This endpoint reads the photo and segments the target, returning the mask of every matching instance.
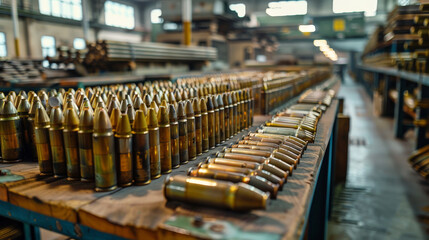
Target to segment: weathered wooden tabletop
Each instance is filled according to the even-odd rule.
[[[125,238],[136,239],[154,239],[164,237],[181,237],[212,238],[265,239],[298,238],[305,220],[305,216],[312,194],[318,169],[327,147],[331,134],[338,102],[334,100],[319,122],[315,143],[310,144],[305,152],[300,164],[278,195],[277,199],[270,201],[266,210],[261,210],[244,213],[235,213],[230,211],[213,209],[205,207],[174,202],[166,202],[162,192],[162,188],[165,175],[146,186],[133,186],[106,193],[98,193],[93,190],[93,183],[89,183],[38,176],[38,163],[0,164],[1,169],[10,169],[12,173],[23,176],[23,180],[0,183],[0,201],[7,201],[17,206],[42,214],[75,223],[81,224],[97,230]],[[195,160],[175,170],[172,174],[185,174],[188,168],[196,165],[210,155],[214,154],[230,143],[248,133],[247,129],[214,150],[200,156]],[[201,224],[195,225],[195,216]]]

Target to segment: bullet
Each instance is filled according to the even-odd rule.
[[[252,176],[258,176],[262,177],[271,182],[275,184],[278,184],[280,189],[282,189],[283,184],[285,183],[285,179],[280,178],[264,170],[254,170],[246,168],[236,167],[230,166],[211,163],[206,164],[204,163],[200,163],[197,168],[205,168],[222,171],[237,173],[239,173]]]
[[[229,147],[234,148],[240,148],[247,149],[260,150],[269,152],[273,152],[276,148],[274,148],[266,146],[249,145],[245,144],[234,144]]]
[[[120,106],[120,110],[121,114],[126,114],[128,108],[127,101],[126,99],[123,99]]]
[[[202,151],[204,152],[208,152],[209,148],[209,134],[208,115],[206,102],[204,98],[201,98],[199,102],[201,113],[202,139]]]
[[[207,103],[208,121],[209,140],[209,145],[210,149],[216,148],[215,147],[216,143],[215,132],[215,114],[214,110],[215,110],[213,102],[211,97],[207,97],[206,105]]]
[[[260,163],[249,161],[233,159],[221,158],[211,158],[206,160],[206,163],[211,163],[230,166],[235,167],[247,168],[257,170],[264,170],[271,173],[280,178],[283,179],[287,180],[288,174],[288,172],[281,169],[271,164],[267,163],[264,162]]]
[[[135,111],[139,110],[141,104],[145,104],[144,103],[140,96],[137,96],[134,101],[133,103],[133,107]]]
[[[297,136],[301,139],[305,140],[306,141],[313,142],[314,140],[314,136],[311,132],[303,130],[291,128],[273,127],[263,126],[262,128],[258,130],[259,133],[274,134],[285,136]]]
[[[228,97],[226,93],[223,93],[222,96],[222,100],[224,108],[224,123],[223,128],[225,136],[225,140],[229,139],[231,135],[230,133],[229,120],[229,115],[230,113],[228,101]]]
[[[67,163],[64,146],[64,139],[63,135],[64,125],[63,127],[64,122],[63,113],[59,105],[52,107],[50,118],[49,136],[50,142],[50,147],[52,156],[53,170],[55,177],[67,177]]]
[[[29,124],[28,133],[31,139],[31,143],[30,148],[31,146],[32,160],[34,161],[38,161],[38,159],[35,141],[35,131],[34,133],[35,125],[35,115],[38,107],[41,106],[42,106],[40,100],[37,95],[33,97],[33,101],[31,102],[31,106],[29,112],[28,122]],[[0,102],[0,112],[2,107],[1,104],[1,100]],[[0,154],[1,156],[1,152],[0,150]]]
[[[93,150],[94,158],[95,180],[95,191],[111,191],[117,188],[116,161],[115,160],[115,150],[114,137],[111,124],[109,118],[105,109],[100,109],[94,116]]]
[[[211,96],[214,108],[215,124],[215,145],[217,146],[219,145],[221,141],[220,134],[220,117],[219,108],[216,97],[217,96],[213,95]]]
[[[229,109],[229,129],[230,137],[234,135],[235,135],[235,126],[236,128],[235,120],[235,116],[237,116],[233,113],[236,113],[236,108],[234,108],[234,106],[232,98],[232,93],[227,93],[227,98]]]
[[[149,135],[148,128],[145,115],[143,110],[136,110],[136,117],[133,126],[133,149],[134,159],[133,163],[134,177],[134,181],[136,185],[145,185],[151,183],[150,162],[150,156]]]
[[[212,207],[225,208],[236,211],[247,211],[255,209],[265,209],[269,198],[269,193],[265,193],[258,189],[247,184],[241,183],[235,184],[225,181],[193,177],[188,177],[181,175],[175,175],[177,176],[167,178],[164,185],[164,194],[167,200],[173,200],[182,201],[193,204],[201,204]]]
[[[150,95],[149,94],[145,94],[143,98],[143,100],[146,105],[146,106],[150,106],[152,102],[152,99]]]
[[[161,169],[161,173],[163,174],[170,173],[172,169],[171,148],[171,137],[169,120],[169,116],[168,109],[164,106],[160,106],[158,114],[159,125],[160,143],[160,153]]]
[[[242,105],[243,121],[244,128],[247,129],[249,126],[249,113],[250,115],[249,99],[248,101],[246,90],[244,89],[245,90],[241,90],[241,95]]]
[[[247,104],[247,117],[248,127],[251,127],[253,123],[253,101],[251,95],[251,88],[245,90],[245,97]]]
[[[35,122],[35,131],[34,129],[35,137],[35,141],[36,151],[38,159],[39,167],[41,175],[53,175],[53,165],[50,148],[50,135],[49,137],[50,120],[44,108],[41,104],[37,104],[37,108],[36,110],[34,124]]]
[[[29,159],[31,159],[34,155],[32,146],[33,144],[33,139],[32,135],[29,135],[34,131],[30,130],[31,126],[29,120],[28,121],[29,115],[29,111],[31,106],[28,100],[24,98],[19,104],[17,109],[18,115],[20,119],[22,132],[23,136],[23,146],[27,147],[24,153],[23,154],[24,158]]]
[[[219,171],[215,170],[202,168],[198,169],[194,168],[190,168],[188,171],[188,176],[213,179],[227,181],[235,183],[239,183],[240,182],[248,184],[255,187],[264,192],[269,192],[271,198],[276,198],[278,192],[279,186],[270,182],[263,178],[258,176],[247,176],[243,174],[237,173],[231,173],[223,171]]]
[[[149,108],[148,121],[149,142],[150,148],[150,165],[151,179],[156,179],[160,177],[161,175],[160,143],[160,139],[158,122],[156,110],[153,108]]]
[[[135,119],[135,112],[134,107],[130,104],[128,104],[126,113],[128,116],[129,121],[131,126],[132,126]]]
[[[222,95],[217,95],[216,99],[219,111],[219,128],[220,142],[224,142],[226,140],[225,125],[225,110],[223,102]]]
[[[189,160],[191,161],[196,159],[196,154],[197,156],[196,149],[196,142],[195,123],[195,119],[192,104],[190,100],[186,100],[186,109],[188,137],[188,148]]]
[[[179,144],[180,160],[180,164],[185,164],[189,161],[188,144],[188,131],[186,113],[184,104],[186,103],[182,101],[178,102],[178,106],[179,130]]]
[[[93,130],[93,123],[94,119],[92,110],[88,107],[81,109],[81,112],[79,122],[78,140],[79,148],[80,171],[81,181],[94,181],[94,167],[93,150],[92,148],[93,144],[92,140]]]
[[[228,148],[223,150],[226,153],[239,153],[243,154],[259,156],[266,157],[266,158],[273,157],[278,159],[296,168],[297,162],[298,161],[277,151],[271,152],[266,151],[249,149],[237,148]],[[290,170],[290,175],[292,175],[292,170]]]
[[[175,104],[170,104],[169,107],[169,115],[170,127],[171,147],[171,158],[172,168],[178,168],[180,165],[180,156],[179,135],[179,127],[176,109],[174,105]]]
[[[159,110],[158,106],[155,101],[152,101],[151,105],[150,103],[150,108],[153,108],[157,114]]]
[[[133,178],[132,157],[132,135],[130,122],[128,118],[128,115],[124,113],[121,116],[117,125],[115,135],[115,142],[116,164],[116,169],[118,185],[122,187],[131,186]]]
[[[201,155],[202,153],[202,118],[200,106],[199,102],[197,98],[194,98],[192,102],[195,119],[195,125],[196,145],[196,151],[197,155]]]
[[[110,121],[112,128],[113,133],[117,132],[116,131],[116,128],[119,121],[121,115],[121,111],[119,109],[115,108],[112,111],[112,112],[110,116]]]
[[[147,116],[148,114],[148,109],[145,103],[142,103],[139,108],[139,109],[143,111],[144,115]]]
[[[233,100],[237,106],[236,109],[237,109],[236,114],[236,131],[237,133],[241,131],[242,129],[242,106],[240,97],[237,90],[232,93],[233,95]]]
[[[18,113],[12,101],[6,100],[0,113],[0,130],[1,150],[2,162],[18,162],[22,161],[23,144],[22,135],[22,131],[20,118],[18,117]]]
[[[292,175],[293,170],[294,166],[286,163],[276,158],[272,157],[266,158],[266,157],[251,155],[236,153],[226,152],[222,152],[224,153],[217,153],[215,157],[222,158],[234,159],[239,160],[248,161],[260,163],[264,163],[271,164],[275,166],[284,171],[290,172],[289,173],[289,175]]]
[[[68,180],[80,180],[81,176],[80,175],[80,171],[79,148],[78,139],[79,123],[79,119],[78,114],[75,109],[71,108],[66,108],[64,115],[64,128],[63,132],[64,142],[64,146],[67,163],[67,174]]]

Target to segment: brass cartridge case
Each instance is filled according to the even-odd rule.
[[[220,142],[224,142],[226,140],[225,123],[225,110],[223,102],[222,95],[217,95],[217,99],[216,100],[218,105],[219,113],[219,128]]]
[[[253,162],[262,163],[268,163],[273,165],[281,169],[281,170],[289,172],[289,175],[292,175],[293,169],[294,166],[286,163],[278,159],[273,157],[267,158],[266,157],[250,155],[237,153],[232,153],[224,152],[222,153],[217,153],[216,157],[220,158],[224,158],[240,160]]]
[[[223,171],[219,171],[215,170],[202,168],[198,169],[194,168],[190,168],[188,172],[188,176],[206,178],[220,180],[229,181],[235,183],[240,183],[238,182],[246,183],[250,185],[255,187],[264,192],[269,192],[271,198],[276,198],[278,192],[279,186],[270,182],[263,178],[258,176],[248,176],[243,174],[237,173],[231,173]]]
[[[164,194],[167,200],[175,200],[187,202],[193,204],[202,204],[213,207],[225,208],[236,211],[247,211],[255,209],[265,209],[270,195],[261,191],[247,184],[242,183],[234,184],[229,182],[217,180],[193,177],[188,177],[180,175],[175,175],[177,176],[167,178],[164,185]]]
[[[114,136],[109,118],[105,109],[99,109],[96,113],[94,117],[93,149],[94,159],[95,185],[95,191],[109,191],[113,190],[117,188],[116,162],[115,151]]]
[[[29,112],[28,123],[29,124],[28,133],[31,139],[31,146],[30,144],[32,155],[33,153],[32,157],[33,161],[38,161],[37,150],[36,151],[35,134],[34,130],[35,128],[35,117],[36,111],[39,106],[42,106],[40,101],[38,97],[34,95]],[[0,101],[0,106],[1,104],[1,99]],[[1,105],[0,108],[1,110]]]
[[[211,97],[207,97],[207,103],[206,101],[207,107],[208,119],[208,123],[209,141],[209,148],[212,149],[215,147],[215,118],[214,107],[213,102]]]
[[[159,109],[158,116],[159,123],[160,145],[160,155],[161,169],[161,173],[165,174],[166,173],[170,173],[172,169],[171,148],[171,133],[169,119],[169,115],[167,107],[161,105]]]
[[[208,115],[206,102],[204,98],[201,98],[199,102],[201,111],[202,138],[202,151],[204,152],[208,152],[209,148],[209,134]]]
[[[180,101],[178,104],[179,132],[179,144],[180,160],[180,164],[185,164],[189,161],[188,144],[188,129],[187,124],[186,113],[185,109],[184,102]]]
[[[232,93],[227,93],[227,98],[229,110],[229,129],[230,137],[234,135],[235,135],[235,116],[237,115],[233,114],[236,112],[236,107],[234,110],[234,106],[232,98]]]
[[[283,142],[282,140],[278,139],[264,138],[252,136],[246,136],[242,139],[244,140],[257,141],[257,142],[266,143],[271,143],[279,145]]]
[[[206,168],[214,170],[224,171],[228,172],[239,173],[252,176],[258,176],[262,177],[271,182],[275,184],[279,184],[280,190],[285,182],[285,179],[280,178],[264,170],[254,170],[246,168],[235,167],[224,165],[210,163],[208,164],[200,163],[197,168]]]
[[[94,181],[94,166],[93,151],[92,147],[93,145],[92,141],[93,129],[93,122],[94,120],[92,110],[88,107],[81,109],[81,112],[79,122],[78,141],[79,147],[79,151],[80,171],[81,181]]]
[[[20,119],[21,126],[22,132],[22,140],[23,146],[26,146],[26,148],[23,154],[22,154],[25,159],[32,159],[34,155],[32,151],[33,149],[32,145],[34,144],[33,141],[33,136],[31,135],[33,131],[29,129],[33,126],[31,126],[29,120],[29,113],[31,105],[30,104],[28,100],[24,98],[20,102],[17,109],[18,115]]]
[[[288,176],[288,172],[284,171],[277,167],[268,163],[259,163],[248,161],[238,160],[234,159],[218,158],[211,158],[206,161],[207,163],[211,163],[229,166],[236,167],[247,168],[257,170],[264,170],[280,178],[285,180],[286,181]]]
[[[149,135],[148,128],[145,115],[143,110],[137,110],[132,132],[133,136],[133,158],[134,183],[137,185],[145,185],[151,183],[150,162],[150,158]]]
[[[235,93],[236,92],[232,92],[231,94],[233,106],[233,131],[234,135],[239,132],[240,128],[239,129],[240,124],[239,117],[239,111],[238,107],[239,103],[237,101],[237,97]]]
[[[234,144],[230,146],[232,147],[230,148],[238,148],[249,149],[265,151],[269,152],[273,152],[275,149],[275,148],[264,146],[251,145],[241,144]]]
[[[180,156],[179,135],[179,127],[176,109],[174,104],[170,104],[169,107],[169,115],[170,127],[171,147],[171,160],[172,168],[178,168],[180,165]]]
[[[67,177],[67,162],[65,153],[63,132],[64,128],[64,119],[62,110],[58,105],[52,108],[50,116],[50,127],[49,129],[50,147],[52,155],[53,169],[54,175],[57,177]]]
[[[160,144],[159,127],[158,123],[157,114],[154,108],[149,108],[148,121],[149,140],[150,148],[150,165],[151,179],[156,179],[160,177],[161,175],[161,169],[160,148]]]
[[[216,97],[217,96],[213,95],[211,96],[214,107],[215,125],[214,123],[215,129],[215,144],[216,146],[220,144],[221,140],[220,135],[220,121],[219,108]]]
[[[22,135],[22,129],[21,122],[16,109],[12,101],[6,100],[0,113],[0,132],[1,150],[2,162],[18,162],[22,161],[23,146]]]
[[[35,121],[34,119],[35,127],[34,131],[35,135],[35,143],[39,166],[40,172],[43,175],[53,175],[53,165],[50,148],[50,139],[49,135],[50,121],[48,116],[41,103],[37,104],[37,108],[35,114]]]
[[[81,176],[80,175],[80,171],[79,148],[78,140],[79,122],[79,118],[76,110],[72,108],[65,109],[64,118],[64,128],[63,132],[64,142],[64,146],[67,164],[67,172],[68,180],[80,180]]]
[[[127,114],[121,114],[121,116],[116,129],[115,136],[115,142],[116,164],[116,169],[118,185],[122,187],[131,186],[133,179],[132,151],[132,145],[133,147],[132,139],[132,135],[130,122]]]
[[[274,148],[279,148],[280,146],[280,145],[275,143],[265,142],[249,140],[241,140],[237,143],[241,144],[250,145],[262,146]]]
[[[191,160],[191,161],[196,159],[196,142],[195,123],[195,119],[192,105],[191,101],[187,100],[186,103],[187,126],[188,128],[188,148],[189,160]]]
[[[224,123],[223,128],[225,136],[225,140],[229,139],[231,135],[230,133],[230,129],[229,124],[230,124],[229,119],[230,109],[229,111],[228,97],[226,93],[223,93],[222,96],[222,100],[224,107]]]
[[[201,155],[202,153],[202,118],[200,106],[199,102],[197,98],[194,98],[192,102],[193,109],[194,113],[195,121],[195,125],[196,145],[196,153],[197,155]]]

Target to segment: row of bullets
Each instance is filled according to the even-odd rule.
[[[253,123],[253,98],[250,88],[241,89],[236,85],[228,83],[215,83],[174,85],[170,83],[160,82],[154,84],[101,87],[65,91],[64,89],[26,93],[22,91],[18,93],[11,92],[6,96],[0,92],[0,132],[2,162],[16,162],[26,158],[38,161],[41,174],[67,178],[71,180],[95,181],[96,191],[114,190],[117,186],[142,185],[150,183],[151,179],[155,179],[192,160],[223,142],[243,129],[248,128]]]
[[[315,103],[297,103],[278,113],[269,121],[260,127],[256,133],[250,133],[241,140],[218,153],[215,158],[209,158],[194,168],[189,169],[188,176],[179,175],[167,178],[164,187],[164,195],[169,200],[175,200],[206,205],[240,211],[265,208],[269,197],[276,198],[278,193],[296,168],[299,163],[308,143],[314,141],[318,122],[327,105]],[[336,93],[329,92],[332,97]]]
[[[254,209],[265,209],[269,197],[276,198],[278,193],[297,167],[308,143],[314,141],[318,122],[326,106],[318,104],[306,104],[298,103],[273,116],[271,120],[262,125],[256,132],[250,133],[242,139],[219,152],[214,158],[208,158],[195,168],[189,168],[188,176],[178,175],[167,178],[164,185],[164,194],[167,200],[174,200],[205,205],[239,211],[246,211]]]

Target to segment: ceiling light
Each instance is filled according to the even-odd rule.
[[[316,30],[315,26],[313,25],[299,25],[299,31],[304,32],[302,33],[309,32],[315,32]]]
[[[328,45],[326,40],[322,39],[317,39],[313,41],[314,46],[319,47],[323,46],[327,46]]]

